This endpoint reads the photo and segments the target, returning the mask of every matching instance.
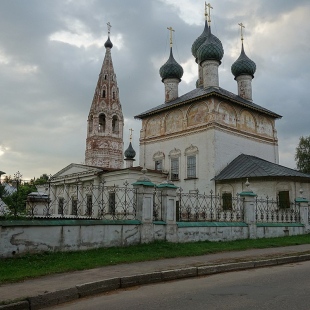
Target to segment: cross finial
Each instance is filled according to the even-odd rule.
[[[244,39],[243,36],[243,28],[244,28],[246,27],[242,24],[244,23],[238,23],[239,27],[240,25],[241,31],[241,39],[242,43]]]
[[[107,23],[108,29],[108,35],[110,35],[110,31],[112,26],[111,26],[110,22]]]
[[[205,20],[209,19],[208,18],[208,7],[206,1],[205,2]]]
[[[171,48],[173,43],[172,32],[176,31],[171,27],[171,26],[166,28],[170,31],[170,46]]]
[[[206,4],[205,3],[206,9],[206,11],[208,7],[208,14],[209,20],[208,18],[209,27],[211,23],[211,9],[213,9],[213,8],[210,3]]]
[[[132,142],[132,132],[135,131],[131,128],[129,129],[130,133],[130,142]]]

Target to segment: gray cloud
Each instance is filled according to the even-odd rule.
[[[133,120],[133,116],[164,102],[164,89],[158,73],[159,67],[167,60],[169,50],[167,25],[176,29],[175,36],[174,54],[178,62],[195,65],[190,46],[203,30],[203,0],[199,6],[195,1],[151,0],[112,1],[92,0],[27,0],[3,0],[0,4],[0,70],[0,90],[1,94],[0,115],[0,155],[1,169],[11,175],[19,169],[26,178],[56,172],[71,162],[83,163],[85,147],[87,117],[105,51],[103,44],[106,39],[106,24],[109,20],[112,24],[111,40],[114,44],[112,56],[117,76],[124,116],[126,120],[124,135],[126,148],[128,144],[129,128],[134,127],[134,148],[138,151],[140,121]],[[245,35],[246,53],[257,63],[257,70],[253,84],[253,98],[256,103],[283,115],[283,119],[277,121],[281,164],[295,167],[294,158],[295,149],[300,135],[309,135],[309,117],[308,100],[310,93],[308,85],[309,80],[310,28],[305,17],[309,15],[310,9],[308,1],[281,1],[253,0],[245,2],[240,0],[221,0],[213,5],[212,30],[222,41],[225,51],[220,73],[220,86],[237,93],[237,87],[229,68],[240,52],[240,36],[237,24],[242,21],[246,26]],[[184,80],[180,85],[180,95],[195,87],[196,77],[187,84]],[[50,39],[55,34],[64,36],[62,41]]]

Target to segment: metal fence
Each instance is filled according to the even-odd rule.
[[[197,191],[190,193],[183,193],[181,188],[179,189],[177,197],[178,198],[177,205],[177,221],[198,222],[206,221],[229,222],[239,222],[244,220],[244,214],[243,199],[238,196],[233,198],[231,195],[222,196],[218,195],[214,195],[212,190],[209,195],[201,194]]]
[[[136,219],[137,201],[137,194],[136,189],[129,187],[129,183],[125,182],[123,187],[117,186],[105,186],[103,182],[97,186],[92,184],[88,185],[82,185],[82,183],[66,183],[56,186],[49,182],[43,185],[37,186],[38,192],[34,192],[28,195],[24,209],[19,206],[17,211],[15,205],[8,206],[3,212],[9,212],[17,217],[22,216],[41,218],[67,218],[121,220],[129,220]]]
[[[153,221],[162,221],[163,219],[163,214],[162,195],[162,191],[156,187],[154,188],[153,199]]]
[[[256,222],[261,223],[293,223],[300,222],[300,204],[293,202],[285,204],[280,203],[279,199],[269,199],[268,197],[264,199],[260,198],[256,198],[255,205],[255,210]]]

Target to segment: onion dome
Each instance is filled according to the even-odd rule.
[[[197,52],[199,48],[205,41],[207,37],[209,30],[209,28],[207,20],[205,22],[205,26],[203,31],[201,35],[196,39],[192,45],[191,51],[193,56],[197,59]]]
[[[232,74],[236,77],[235,78],[241,75],[251,75],[253,79],[254,78],[254,74],[256,70],[256,64],[252,60],[247,57],[244,51],[243,42],[242,45],[241,53],[238,59],[232,64],[231,69]]]
[[[171,47],[170,49],[170,56],[166,63],[160,68],[159,72],[162,79],[162,81],[163,81],[168,78],[176,78],[180,80],[183,75],[183,70],[182,66],[177,63],[173,56],[172,49]]]
[[[216,60],[220,62],[223,57],[224,53],[224,50],[221,42],[216,36],[212,35],[211,31],[211,27],[209,27],[207,36],[205,42],[198,48],[197,53],[197,57],[200,64],[204,61],[209,60]]]
[[[112,48],[113,46],[112,42],[111,41],[109,36],[108,38],[104,45],[106,49],[107,48]]]
[[[132,143],[130,142],[129,146],[124,153],[126,159],[132,159],[130,160],[134,159],[134,158],[136,154],[136,153],[132,146]]]

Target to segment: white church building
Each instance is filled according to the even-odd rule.
[[[259,196],[278,198],[284,204],[301,196],[310,199],[310,175],[279,165],[278,142],[276,126],[276,120],[282,118],[279,114],[255,103],[252,97],[252,82],[257,66],[245,53],[242,35],[240,56],[232,65],[231,70],[236,82],[237,94],[232,93],[219,86],[219,67],[224,56],[224,49],[219,38],[212,34],[210,22],[206,20],[204,29],[199,37],[193,40],[191,52],[197,64],[197,77],[196,88],[185,94],[179,95],[178,88],[184,70],[173,57],[172,36],[169,59],[159,70],[164,87],[163,96],[158,98],[159,105],[147,111],[137,111],[135,118],[141,120],[139,163],[135,166],[135,152],[131,143],[124,153],[123,136],[124,120],[117,81],[113,65],[111,52],[113,45],[110,39],[110,27],[105,47],[106,51],[88,116],[85,158],[85,164],[70,164],[52,177],[53,194],[60,204],[70,200],[71,204],[67,209],[68,214],[73,214],[77,197],[76,184],[82,184],[84,189],[79,195],[88,195],[85,185],[126,186],[136,182],[149,186],[154,186],[167,181],[186,192],[211,192],[224,196],[235,196],[244,190],[247,179],[250,183],[251,190]],[[88,199],[83,207],[87,209]]]

